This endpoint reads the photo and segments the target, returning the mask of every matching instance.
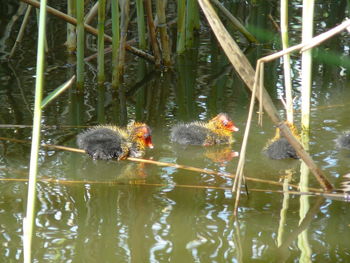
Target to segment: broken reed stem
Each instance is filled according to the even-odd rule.
[[[94,18],[98,14],[99,2],[101,1],[97,1],[94,5],[89,11],[85,17],[84,22],[85,20],[85,24],[91,24],[91,23]]]
[[[258,42],[256,38],[243,26],[237,18],[232,15],[230,11],[226,9],[224,5],[217,0],[211,0],[212,4],[213,2],[223,14],[231,23],[233,27],[243,34],[243,35],[248,41],[252,43],[256,43]]]
[[[232,193],[236,191],[236,195],[234,211],[234,212],[235,217],[237,214],[240,197],[240,191],[241,185],[243,178],[243,170],[245,161],[246,149],[247,146],[250,129],[253,112],[254,108],[256,92],[257,88],[258,79],[260,75],[259,69],[260,71],[260,68],[258,64],[258,69],[256,72],[254,80],[254,85],[252,93],[247,122],[246,121],[246,126],[243,140],[241,149],[240,156],[237,168],[236,175],[233,186],[232,191]]]
[[[77,25],[77,20],[74,18],[65,14],[65,13],[58,11],[58,10],[51,7],[47,7],[47,12],[62,19],[67,22],[74,25]],[[154,63],[154,56],[151,55],[128,44],[125,45],[126,49],[132,53],[149,61]],[[98,30],[93,27],[89,26],[91,25],[84,24],[84,27],[86,31],[96,36],[98,35]],[[41,7],[40,6],[40,3],[36,1],[32,0],[19,0],[25,3],[29,4],[37,8]],[[105,34],[104,37],[105,41],[112,43],[112,38],[109,36]]]
[[[169,167],[196,172],[214,175],[224,177],[231,178],[235,178],[235,175],[231,173],[223,173],[207,169],[198,168],[190,166],[176,164],[172,163],[162,162],[152,160],[137,158],[130,157],[126,159],[134,162],[153,164],[158,166]],[[50,148],[67,151],[79,153],[85,153],[84,150],[71,147],[62,146],[58,145],[46,144],[41,144],[42,147]],[[283,183],[278,182],[270,180],[266,180],[257,178],[249,177],[245,177],[246,180],[258,183],[262,183],[274,185],[279,186],[283,186]],[[30,143],[30,141],[4,137],[0,137],[0,140],[18,143]],[[292,184],[288,185],[295,189],[299,189],[299,186]],[[315,188],[309,188],[316,192],[322,192],[322,190]]]
[[[22,40],[27,23],[28,23],[29,17],[32,7],[31,5],[28,5],[27,8],[25,15],[18,34],[15,42],[13,48],[12,48],[10,53],[9,58],[12,58],[15,52],[17,46]]]

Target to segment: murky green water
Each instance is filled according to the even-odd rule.
[[[167,167],[123,161],[119,162],[93,161],[86,155],[43,148],[40,153],[40,165],[36,209],[36,222],[33,254],[36,262],[307,262],[350,262],[350,203],[327,199],[294,195],[284,196],[273,191],[283,187],[246,180],[250,191],[249,197],[243,194],[237,221],[233,216],[235,199],[230,190],[232,179]],[[227,112],[241,130],[236,135],[236,142],[232,147],[235,152],[240,150],[248,109],[250,94],[228,63],[213,37],[205,34],[203,29],[199,46],[177,60],[173,70],[162,74],[153,72],[132,55],[127,56],[130,64],[125,75],[125,93],[114,93],[108,82],[104,88],[96,88],[96,61],[86,64],[86,89],[83,97],[69,90],[43,112],[42,142],[75,147],[75,135],[83,129],[78,127],[106,123],[123,124],[132,119],[145,121],[152,127],[155,149],[147,151],[145,158],[224,172],[235,173],[238,157],[228,161],[227,154],[232,148],[222,147],[203,148],[199,147],[183,148],[170,143],[168,136],[170,127],[177,122],[209,118],[219,112]],[[310,141],[310,154],[336,188],[344,181],[343,175],[350,171],[350,152],[337,150],[333,140],[343,131],[350,129],[349,33],[343,34],[325,43],[315,54],[312,99],[312,129]],[[22,221],[25,214],[27,185],[22,179],[27,179],[30,147],[26,144],[0,141],[0,262],[22,262]],[[31,125],[34,90],[36,24],[32,18],[23,43],[12,62],[3,61],[0,65],[0,124]],[[264,126],[259,128],[255,115],[247,153],[245,176],[280,182],[293,168],[292,183],[298,185],[300,178],[300,162],[295,160],[271,161],[261,154],[261,150],[274,133],[274,127],[268,118],[264,118]],[[270,12],[277,20],[279,10],[274,2],[265,1],[261,5],[231,4],[235,14],[250,25],[265,45],[248,47],[242,45],[252,62],[278,47],[278,35],[267,16]],[[46,76],[46,94],[71,77],[75,70],[63,46],[65,35],[64,24],[49,16],[48,25],[48,39],[50,50],[47,60],[47,67],[52,70]],[[327,5],[319,2],[316,9],[316,32],[321,32],[339,23],[348,14],[346,1],[327,1]],[[0,31],[12,30],[10,36],[1,32],[0,51],[4,56],[10,51],[20,23],[11,23],[10,19],[17,10],[16,0],[7,2],[0,11]],[[265,84],[281,113],[282,105],[278,98],[283,94],[280,61],[268,64],[265,74]],[[31,139],[31,127],[8,128],[2,127],[0,136],[27,140]],[[296,120],[300,119],[299,75],[300,61],[294,56],[293,75],[296,98]],[[292,40],[299,41],[300,32],[299,21],[301,12],[300,3],[292,6]],[[311,174],[308,179],[310,187],[320,187]]]

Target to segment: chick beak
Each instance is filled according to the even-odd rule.
[[[148,136],[145,141],[146,141],[147,148],[148,147],[151,149],[155,148],[154,147],[152,141],[151,136]]]

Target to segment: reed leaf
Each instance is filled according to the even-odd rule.
[[[41,109],[43,109],[51,102],[71,86],[75,79],[75,74],[73,77],[61,85],[53,91],[47,96],[42,100],[41,105]]]

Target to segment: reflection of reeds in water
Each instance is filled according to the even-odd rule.
[[[349,198],[350,190],[350,173],[343,175],[343,182],[341,184],[340,190],[347,194],[348,198],[347,198],[349,202],[350,200],[350,196]]]

